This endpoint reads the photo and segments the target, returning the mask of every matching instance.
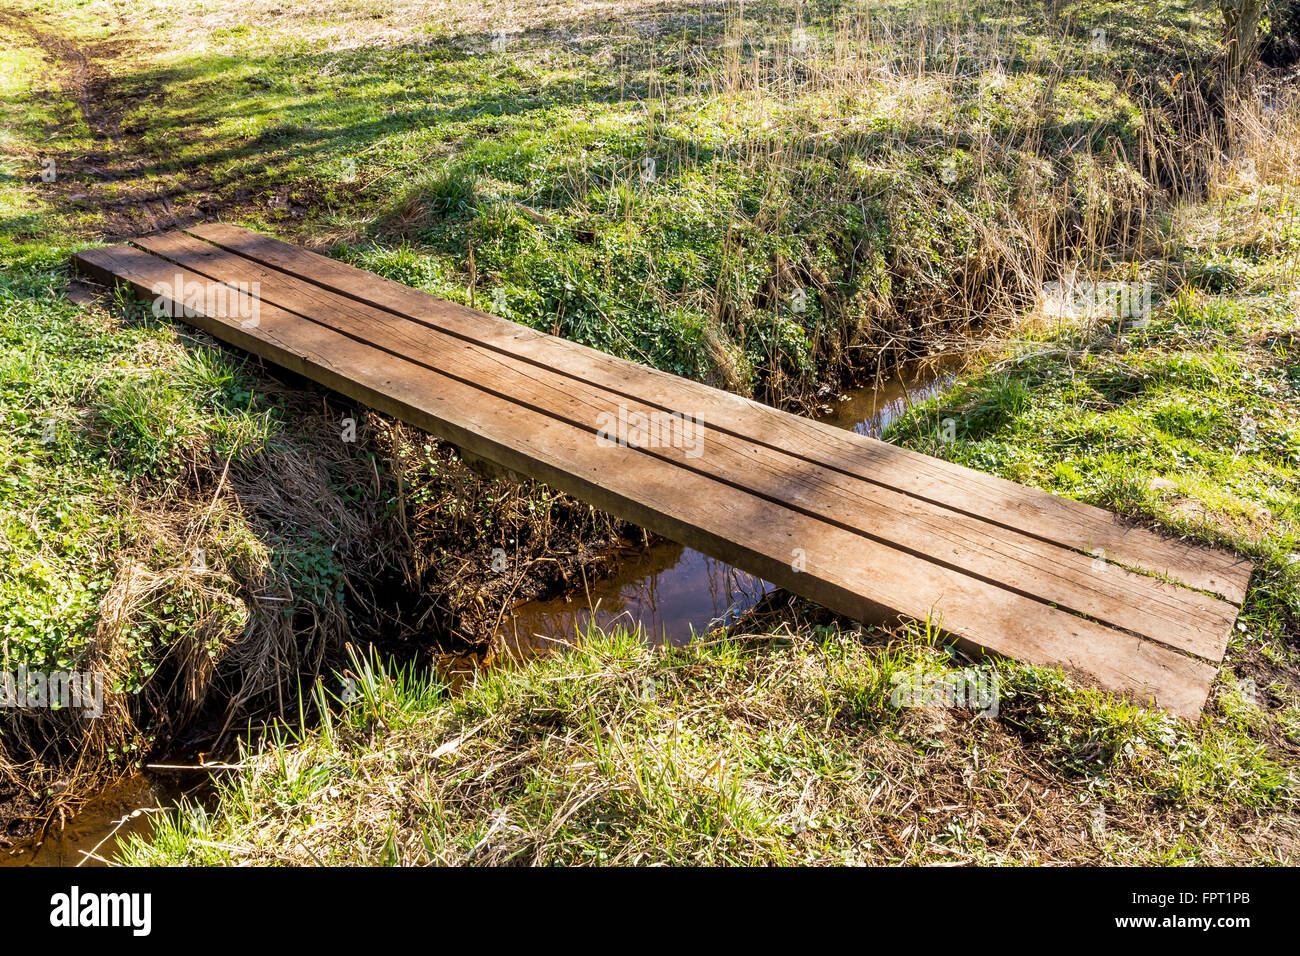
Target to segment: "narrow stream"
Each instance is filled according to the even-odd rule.
[[[570,595],[520,604],[500,626],[507,646],[526,656],[571,641],[592,621],[604,627],[621,625],[640,630],[651,643],[685,644],[696,635],[734,620],[754,606],[773,586],[757,577],[683,546],[664,542],[645,549],[628,550],[614,574]],[[89,802],[60,832],[52,833],[39,845],[0,852],[0,866],[103,866],[127,834],[148,832],[151,815],[175,805],[184,792],[173,775],[147,770],[111,785]],[[951,374],[928,367],[907,372],[878,386],[857,390],[822,420],[876,439],[912,404],[925,400],[951,380]]]

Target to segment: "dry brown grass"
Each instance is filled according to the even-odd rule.
[[[1287,232],[1291,222],[1285,211],[1285,200],[1300,182],[1300,94],[1293,85],[1265,85],[1238,96],[1228,110],[1232,118],[1224,148],[1211,166],[1207,190],[1209,200],[1218,204],[1245,198],[1248,204],[1234,203],[1234,216],[1221,219],[1198,218],[1191,207],[1177,224],[1191,242],[1203,241],[1212,229],[1219,241],[1262,255],[1272,255],[1293,245]],[[1300,267],[1300,262],[1293,258],[1292,267]]]

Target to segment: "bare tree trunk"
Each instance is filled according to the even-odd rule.
[[[1227,58],[1227,70],[1230,81],[1235,83],[1256,61],[1259,51],[1259,22],[1266,0],[1219,0],[1219,7],[1224,20],[1225,30],[1224,39]]]

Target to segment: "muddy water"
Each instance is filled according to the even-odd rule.
[[[605,627],[621,625],[640,630],[650,642],[682,644],[716,626],[725,625],[754,606],[773,586],[757,577],[679,545],[664,543],[625,553],[614,574],[566,596],[519,605],[499,628],[506,646],[524,656],[570,642],[593,621]],[[112,785],[84,807],[60,832],[50,834],[41,844],[12,852],[0,850],[0,866],[104,866],[127,834],[149,832],[152,816],[174,806],[184,792],[174,777],[146,772]],[[911,371],[878,387],[859,390],[834,407],[823,421],[876,438],[911,405],[929,397],[952,376],[932,369]]]
[[[186,793],[178,781],[164,774],[139,773],[110,785],[88,802],[61,830],[51,831],[43,841],[12,851],[0,850],[0,866],[46,866],[53,867],[104,866],[130,834],[148,834],[152,816],[173,806]]]
[[[634,553],[609,577],[565,596],[519,605],[498,631],[508,649],[524,656],[572,640],[592,622],[605,627],[621,625],[641,631],[651,643],[682,644],[714,627],[725,625],[754,606],[773,586],[759,578],[689,548],[667,543]],[[839,403],[821,420],[875,439],[912,405],[928,398],[952,378],[940,368],[912,369],[880,386],[858,390]]]
[[[821,417],[822,421],[868,437],[880,438],[886,429],[913,405],[926,401],[954,379],[956,365],[955,361],[909,369],[879,386],[860,389],[852,393],[836,405],[830,413]]]
[[[612,576],[560,597],[521,604],[499,629],[507,647],[524,655],[554,647],[558,641],[571,641],[593,621],[603,627],[625,626],[630,630],[640,629],[646,640],[654,644],[685,642],[710,627],[725,624],[760,600],[770,586],[759,578],[680,545],[665,543],[624,555]]]

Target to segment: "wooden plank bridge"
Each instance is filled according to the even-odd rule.
[[[1062,667],[1080,678],[1191,718],[1200,714],[1252,570],[1243,558],[1132,527],[1110,513],[778,410],[464,307],[252,231],[210,223],[87,251],[73,258],[79,271],[106,284],[120,283],[221,340],[262,357],[513,471],[536,478],[610,512],[859,620],[931,619],[967,649]]]

